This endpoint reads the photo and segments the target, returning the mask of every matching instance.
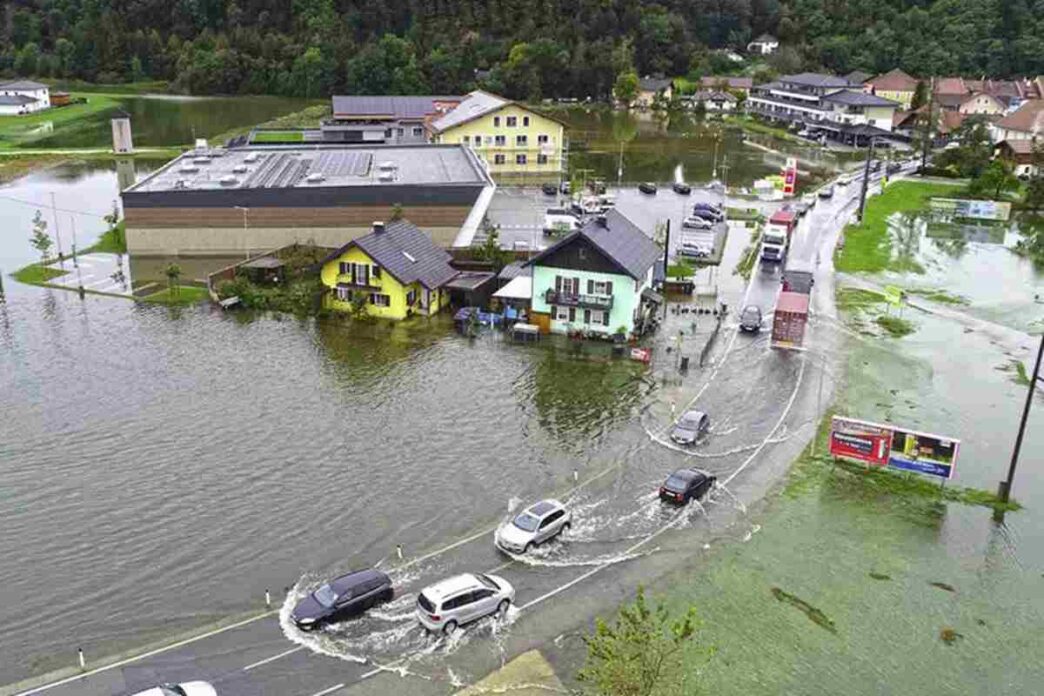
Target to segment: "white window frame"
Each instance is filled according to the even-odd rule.
[[[501,154],[494,154],[494,165],[501,165],[506,164],[506,159],[505,155]]]
[[[562,306],[560,305],[556,307],[555,318],[557,321],[564,322],[569,322],[569,314],[568,307]]]
[[[593,281],[594,294],[603,295],[608,295],[608,281]]]
[[[549,141],[549,136],[546,134],[537,134],[537,144],[547,144]]]
[[[538,154],[537,157],[537,164],[547,164],[548,162],[548,156],[545,154]]]
[[[513,128],[517,127],[518,121],[517,116],[507,116],[505,119],[505,123],[506,127],[510,127]]]

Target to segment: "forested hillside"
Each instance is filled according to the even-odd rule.
[[[1044,73],[1044,0],[475,0],[5,0],[0,28],[0,74],[79,79],[100,82],[169,80],[177,90],[195,93],[273,93],[316,97],[333,91],[355,93],[457,93],[479,83],[518,98],[607,96],[617,73],[633,67],[640,74],[686,75],[721,70],[723,61],[708,52],[713,48],[742,48],[751,37],[768,31],[780,37],[785,47],[770,66],[780,71],[810,69],[884,71],[898,66],[915,75],[952,74],[1003,76]]]

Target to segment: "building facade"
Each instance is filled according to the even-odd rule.
[[[575,333],[608,336],[622,332],[630,335],[641,333],[660,298],[653,290],[654,265],[662,259],[662,252],[649,236],[619,212],[612,210],[603,218],[593,220],[527,262],[532,271],[531,322],[559,335]]]
[[[432,242],[428,235],[406,220],[387,223],[374,222],[371,233],[352,240],[332,253],[324,260],[320,276],[327,290],[323,305],[335,311],[352,312],[360,310],[371,316],[399,321],[414,315],[429,316],[438,313],[448,304],[449,292],[443,288],[458,273],[450,265],[450,255]]]
[[[898,68],[870,79],[865,82],[870,93],[889,100],[898,103],[903,110],[910,110],[916,92],[918,80]]]
[[[435,143],[462,145],[471,149],[483,160],[492,175],[522,179],[532,177],[536,179],[555,178],[565,171],[566,146],[563,122],[538,113],[518,103],[481,91],[475,91],[466,96],[458,106],[430,122],[429,129]]]
[[[464,98],[459,96],[334,96],[331,100],[332,116],[321,123],[322,142],[349,143],[421,144],[428,141],[428,125],[430,121],[455,108]]]
[[[669,101],[673,98],[673,81],[669,78],[645,76],[647,77],[640,78],[638,92],[634,105],[640,108],[651,108],[658,99]]]
[[[34,113],[51,107],[49,87],[47,85],[29,80],[18,80],[0,83],[0,114],[7,115],[17,115]]]
[[[993,142],[1024,140],[1033,141],[1044,139],[1044,99],[1035,99],[1027,101],[1013,113],[1007,115],[993,123],[990,128]]]

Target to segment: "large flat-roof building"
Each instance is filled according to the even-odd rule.
[[[434,243],[450,247],[458,237],[469,240],[481,222],[495,187],[485,165],[469,147],[440,145],[384,146],[219,148],[191,150],[168,163],[122,193],[128,252],[140,255],[227,255],[262,251],[298,242],[337,248],[356,237],[369,232],[374,221],[391,221],[396,210],[431,234]]]

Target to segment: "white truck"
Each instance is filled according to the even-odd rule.
[[[763,232],[760,257],[763,262],[781,263],[785,260],[791,237],[797,221],[797,216],[795,212],[790,210],[780,210],[773,214],[767,223]]]
[[[581,221],[571,210],[563,208],[548,208],[545,212],[545,216],[543,226],[544,233],[548,235],[567,235],[579,229],[581,225]]]

